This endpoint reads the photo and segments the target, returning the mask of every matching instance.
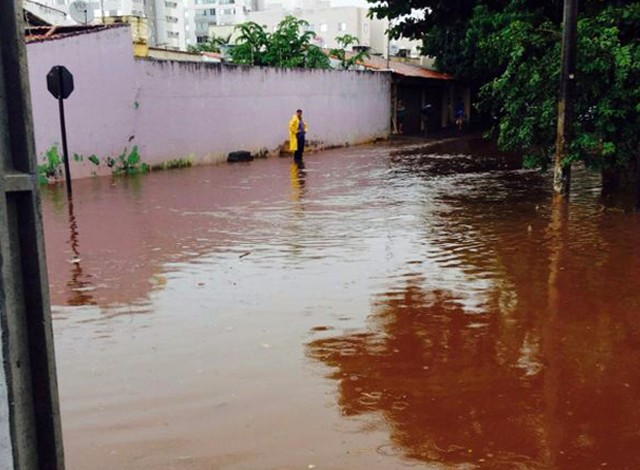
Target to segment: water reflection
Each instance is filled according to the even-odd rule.
[[[304,168],[299,166],[298,164],[292,163],[290,167],[290,174],[291,196],[292,201],[297,202],[302,201],[305,195],[306,189],[306,172]]]
[[[595,462],[605,463],[613,468],[638,468],[640,460],[634,450],[640,443],[637,427],[640,402],[637,362],[614,362],[615,356],[638,358],[637,346],[613,339],[623,332],[624,321],[612,324],[599,319],[583,334],[580,322],[542,317],[528,327],[526,321],[502,319],[495,315],[468,315],[446,292],[427,292],[409,281],[402,295],[379,296],[369,331],[313,341],[308,347],[310,356],[332,367],[331,378],[338,381],[338,405],[345,416],[379,412],[389,427],[390,437],[409,457],[429,462],[481,464],[481,468],[587,468]]]
[[[78,224],[74,212],[74,206],[73,199],[69,198],[67,201],[69,226],[69,237],[68,244],[71,248],[72,258],[68,260],[71,265],[71,276],[67,284],[71,292],[67,304],[71,306],[92,305],[97,304],[91,293],[94,289],[91,280],[91,276],[84,272],[81,265],[82,261],[81,255],[79,249],[79,237]]]
[[[486,459],[526,463],[526,468],[533,468],[536,445],[544,431],[535,412],[541,395],[530,393],[530,387],[537,379],[513,370],[519,358],[519,351],[503,346],[504,350],[498,350],[489,332],[500,328],[489,318],[466,315],[451,296],[444,292],[425,292],[417,285],[408,282],[403,294],[379,299],[372,320],[381,329],[342,337],[318,340],[309,344],[309,354],[335,368],[330,377],[339,381],[339,405],[343,414],[347,416],[380,411],[388,425],[391,438],[409,457],[431,462],[441,462],[453,465],[468,462],[478,463]],[[500,361],[510,361],[512,367],[502,367]]]
[[[630,469],[640,467],[640,456],[635,451],[640,445],[640,380],[636,371],[639,363],[640,262],[637,257],[639,221],[635,215],[621,218],[598,208],[591,200],[582,205],[590,185],[588,176],[576,189],[578,193],[571,206],[553,200],[549,205],[532,192],[536,185],[521,184],[533,175],[510,172],[461,181],[436,197],[446,203],[426,226],[438,228],[426,231],[422,252],[375,297],[365,330],[314,340],[307,345],[308,356],[332,368],[328,376],[338,382],[338,407],[344,416],[367,415],[383,417],[394,445],[410,458],[457,468],[461,465],[490,469],[577,469],[599,467]],[[410,167],[423,178],[431,179],[434,157],[422,156],[415,160],[406,155],[395,160],[403,168]],[[449,289],[440,279],[456,279],[447,273],[464,273],[465,282],[449,282]],[[466,299],[473,294],[476,298],[472,309]]]

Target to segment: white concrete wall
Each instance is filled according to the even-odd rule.
[[[61,141],[60,136],[57,101],[47,92],[45,76],[53,65],[64,65],[74,74],[75,92],[65,101],[69,151],[86,156],[95,154],[99,157],[115,156],[125,148],[138,145],[144,162],[152,164],[180,158],[192,158],[196,164],[224,161],[228,152],[241,149],[256,152],[262,150],[275,151],[288,139],[287,124],[296,109],[302,108],[309,125],[308,139],[323,147],[360,143],[388,136],[390,117],[390,75],[381,73],[237,67],[214,64],[133,60],[129,28],[121,27],[101,32],[27,45],[37,152],[40,160],[47,149]],[[72,176],[76,178],[110,172],[102,165],[97,168],[87,161],[77,162],[71,161]]]

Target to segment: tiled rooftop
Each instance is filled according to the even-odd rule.
[[[452,80],[455,78],[447,74],[431,70],[421,66],[402,62],[391,59],[387,66],[387,61],[385,58],[372,56],[372,57],[365,59],[362,64],[365,68],[373,70],[389,70],[396,74],[407,77],[411,77],[441,80]]]
[[[59,39],[67,37],[81,35],[113,28],[128,26],[127,24],[115,24],[113,25],[85,25],[63,26],[47,26],[29,27],[25,28],[25,40],[27,43],[40,42]]]

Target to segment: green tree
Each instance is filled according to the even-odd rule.
[[[275,66],[289,68],[300,67],[304,67],[306,62],[306,55],[310,47],[316,47],[311,44],[311,40],[316,36],[314,32],[305,30],[309,23],[304,20],[298,19],[292,16],[288,16],[280,22],[273,33],[271,34],[267,50],[267,56],[270,63]]]
[[[371,57],[367,51],[360,51],[356,53],[347,54],[346,49],[354,45],[359,45],[359,41],[357,37],[347,34],[334,38],[340,47],[331,49],[329,53],[333,57],[337,58],[340,62],[340,68],[343,70],[348,70],[354,67],[365,59]]]
[[[259,65],[269,65],[266,58],[266,52],[268,47],[269,37],[269,33],[265,31],[264,27],[254,22],[246,22],[239,25],[235,28],[238,32],[238,36],[236,40],[235,45],[231,53],[233,62],[238,64]]]
[[[311,46],[307,51],[305,59],[305,67],[315,69],[327,69],[331,68],[330,61],[328,57],[321,48],[316,46]]]
[[[273,33],[266,31],[264,27],[254,22],[248,22],[237,26],[238,36],[235,46],[231,52],[234,63],[254,65],[273,66],[287,68],[330,68],[329,60],[321,50],[310,42],[315,36],[314,32],[304,30],[309,24],[304,20],[298,19],[292,16],[288,16],[280,22]]]
[[[528,165],[545,167],[554,151],[560,66],[562,0],[413,0],[409,2],[387,0],[373,5],[373,15],[395,19],[391,36],[403,36],[422,40],[424,53],[436,57],[436,64],[442,70],[472,83],[477,93],[478,108],[495,118],[494,132],[501,147],[525,152]],[[632,0],[584,0],[578,20],[578,57],[576,80],[574,136],[567,162],[581,160],[591,167],[602,171],[612,183],[624,184],[634,192],[639,192],[640,114],[640,37],[640,3]],[[423,15],[404,16],[419,10]]]

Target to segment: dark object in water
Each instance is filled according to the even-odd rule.
[[[241,151],[234,151],[229,153],[227,158],[227,162],[233,163],[234,162],[243,162],[250,161],[254,160],[254,158],[249,151],[239,150]]]

